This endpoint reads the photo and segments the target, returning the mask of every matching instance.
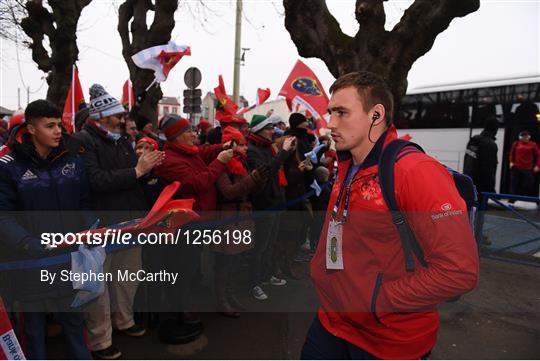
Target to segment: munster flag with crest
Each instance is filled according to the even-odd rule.
[[[85,107],[85,102],[83,93],[78,74],[78,71],[75,65],[73,65],[72,75],[72,79],[70,87],[65,101],[62,119],[62,123],[65,130],[69,133],[73,133],[75,130],[74,118],[77,111]]]
[[[302,61],[298,60],[284,84],[279,94],[285,97],[290,108],[294,111],[299,108],[303,108],[311,113],[317,121],[317,128],[324,127],[326,122],[324,117],[327,111],[329,99],[320,81],[311,69],[305,64]]]

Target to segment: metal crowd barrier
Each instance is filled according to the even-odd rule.
[[[479,212],[476,232],[476,236],[479,247],[480,256],[486,258],[512,263],[535,267],[540,267],[540,259],[532,256],[514,257],[510,257],[510,251],[518,247],[532,244],[536,242],[540,242],[540,224],[531,219],[510,205],[505,204],[500,200],[506,200],[521,201],[531,203],[540,204],[540,198],[536,197],[517,195],[503,194],[483,192],[481,198],[482,200],[479,206]],[[490,199],[496,204],[506,211],[511,213],[538,231],[537,235],[529,239],[520,241],[513,244],[497,248],[481,247],[482,238],[485,224],[485,214]],[[540,243],[538,248],[540,251]]]

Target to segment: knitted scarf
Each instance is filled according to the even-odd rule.
[[[190,155],[194,155],[198,153],[199,152],[199,148],[196,146],[192,146],[182,145],[175,143],[170,142],[169,145],[185,154]]]
[[[226,168],[229,173],[236,175],[244,176],[248,174],[247,170],[245,169],[244,165],[246,161],[246,156],[236,153],[232,159],[226,164]]]

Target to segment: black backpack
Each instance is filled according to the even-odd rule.
[[[413,253],[423,267],[427,267],[427,263],[424,258],[424,254],[415,236],[406,219],[400,210],[395,197],[395,188],[394,169],[395,163],[408,154],[420,151],[425,153],[423,149],[417,144],[402,139],[398,139],[393,141],[385,147],[380,157],[378,165],[378,176],[382,195],[391,213],[392,218],[400,236],[405,257],[405,266],[407,272],[414,272],[415,266],[413,258]],[[470,177],[446,167],[449,172],[453,177],[456,187],[467,206],[468,214],[471,226],[474,234],[475,217],[478,201],[476,189]]]
[[[482,145],[483,137],[482,135],[474,135],[469,141],[466,148],[464,159],[463,173],[471,177],[474,183],[478,185],[480,178],[480,161],[481,163],[480,154],[480,150]]]

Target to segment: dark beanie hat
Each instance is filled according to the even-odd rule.
[[[302,123],[307,121],[306,117],[303,114],[299,113],[292,113],[289,118],[289,122],[290,126],[291,129],[295,128]]]
[[[484,130],[489,132],[495,135],[497,133],[499,126],[498,120],[493,116],[491,116],[487,118],[484,125]]]
[[[179,116],[175,114],[166,114],[161,120],[159,125],[161,130],[166,137],[168,141],[172,141],[189,129],[191,126],[190,122],[186,119]]]

